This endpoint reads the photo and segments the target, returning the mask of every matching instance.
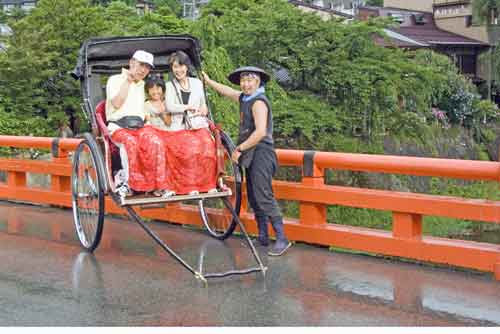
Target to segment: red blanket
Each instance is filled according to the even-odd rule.
[[[166,183],[169,190],[173,190],[178,194],[186,194],[194,190],[201,192],[205,192],[216,187],[217,169],[216,148],[214,139],[208,129],[203,128],[196,130],[164,131],[160,130],[156,130],[157,134],[161,138],[165,148],[166,159],[167,181]]]

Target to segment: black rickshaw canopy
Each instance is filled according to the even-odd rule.
[[[201,65],[201,59],[200,55],[201,49],[199,41],[195,37],[188,35],[161,35],[163,36],[135,37],[108,37],[92,38],[85,41],[82,45],[80,49],[76,66],[72,74],[76,78],[82,80],[94,73],[113,73],[128,65],[129,60],[136,50],[143,50],[154,54],[155,71],[163,71],[168,70],[168,56],[176,51],[181,50],[187,53],[191,59],[193,65],[198,69]]]

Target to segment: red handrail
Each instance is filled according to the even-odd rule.
[[[500,245],[423,236],[422,219],[424,215],[434,215],[496,223],[500,223],[500,201],[481,199],[467,199],[456,197],[326,185],[324,181],[324,170],[328,169],[373,172],[492,181],[500,182],[500,162],[494,162],[363,154],[316,152],[277,149],[280,166],[296,166],[304,168],[301,182],[276,181],[274,185],[278,199],[299,201],[299,219],[286,219],[285,226],[289,237],[294,240],[349,249],[475,269],[494,273],[496,278],[500,280]],[[0,185],[0,198],[58,205],[70,206],[70,162],[65,153],[75,149],[80,140],[31,137],[0,136],[0,146],[24,148],[50,149],[59,157],[50,161],[35,161],[19,159],[0,159],[0,171],[7,172],[7,182]],[[328,205],[337,205],[392,211],[392,231],[386,231],[346,226],[327,223],[327,209]],[[163,209],[146,209],[140,214],[153,219],[201,225],[197,209],[190,206],[178,205]],[[30,188],[26,185],[26,172],[51,173],[51,189]],[[253,214],[243,211],[241,216],[249,231],[255,234],[256,230]],[[124,213],[107,198],[107,211],[113,213]],[[243,208],[248,207],[244,198]]]

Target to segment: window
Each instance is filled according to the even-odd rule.
[[[393,18],[394,20],[395,21],[399,23],[403,23],[405,20],[405,16],[403,14],[397,13],[389,13],[388,16]]]
[[[472,15],[469,15],[465,16],[465,26],[467,27],[471,27],[473,22],[473,18]]]
[[[35,3],[31,3],[27,2],[27,3],[22,4],[21,8],[24,10],[29,11],[35,8]]]
[[[461,73],[465,74],[474,75],[476,74],[476,55],[456,55],[455,59],[456,61],[456,65],[459,69]]]
[[[490,20],[490,24],[494,25],[498,25],[500,21],[499,18],[499,13],[498,9],[495,8],[491,10]]]
[[[9,5],[4,5],[3,8],[4,11],[8,12],[14,9],[15,7],[15,5],[11,4],[7,4]]]
[[[427,22],[426,21],[424,14],[415,14],[413,15],[415,22],[415,24],[418,25],[423,25]]]

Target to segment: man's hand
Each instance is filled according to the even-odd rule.
[[[128,71],[127,76],[127,82],[129,83],[133,83],[135,81],[135,77],[133,73],[130,71]]]

